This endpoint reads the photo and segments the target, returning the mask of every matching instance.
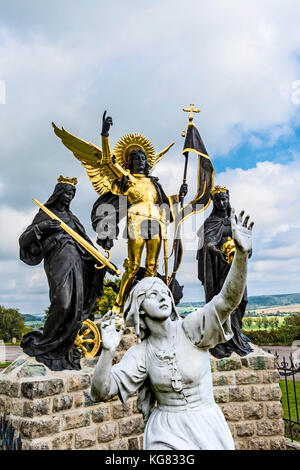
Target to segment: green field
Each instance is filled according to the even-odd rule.
[[[2,369],[7,367],[12,363],[10,362],[1,363],[0,361],[0,369]]]
[[[297,421],[298,420],[296,406],[294,390],[293,385],[293,381],[289,379],[286,383],[285,380],[281,380],[280,385],[282,393],[282,405],[284,413],[284,418],[285,418],[289,419],[288,407],[287,394],[287,388],[288,389],[289,402],[290,406],[290,411],[291,415],[290,419]],[[295,382],[296,393],[298,402],[300,399],[300,382]],[[298,406],[298,416],[300,413],[299,404]]]
[[[293,420],[294,421],[299,421],[300,408],[298,402],[298,416],[297,413],[296,402],[295,398],[293,381],[289,379],[286,383],[284,379],[280,381],[280,386],[282,393],[282,397],[281,401],[284,415],[283,416],[284,418]],[[297,400],[299,403],[300,395],[300,382],[295,382]],[[288,409],[287,390],[288,394],[290,409],[290,416]],[[300,441],[300,437],[296,438],[294,435],[293,438],[295,440]],[[297,428],[300,433],[300,424]],[[291,437],[288,434],[287,437]]]

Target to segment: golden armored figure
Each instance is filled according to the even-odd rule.
[[[110,147],[109,136],[109,130],[112,123],[111,117],[106,117],[106,111],[103,116],[101,139],[102,149],[94,145],[81,140],[62,129],[57,128],[53,123],[55,132],[63,142],[83,164],[95,189],[100,196],[94,205],[92,214],[93,226],[97,227],[97,209],[108,203],[117,210],[118,196],[127,196],[127,234],[128,256],[124,263],[125,270],[122,277],[119,291],[114,308],[116,313],[120,313],[126,296],[140,267],[143,250],[146,248],[145,273],[146,277],[156,276],[161,245],[166,233],[166,226],[170,219],[169,214],[169,201],[157,179],[149,175],[149,171],[157,164],[173,144],[156,154],[151,142],[140,134],[129,134],[121,138],[112,152]],[[110,249],[113,243],[110,236],[97,242],[103,247]],[[180,196],[186,194],[188,185],[184,184],[180,189]],[[165,274],[167,279],[167,268]]]

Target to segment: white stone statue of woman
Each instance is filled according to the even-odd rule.
[[[234,259],[221,292],[202,308],[191,313],[182,320],[177,313],[171,293],[163,281],[155,277],[144,278],[132,289],[124,307],[125,325],[135,327],[137,336],[142,340],[129,349],[118,364],[112,366],[112,361],[125,327],[116,332],[114,315],[110,312],[103,317],[101,328],[103,349],[95,369],[91,389],[93,400],[106,400],[118,394],[123,403],[138,390],[138,406],[144,417],[146,423],[143,449],[151,450],[233,450],[234,444],[230,431],[221,410],[214,401],[209,349],[222,342],[228,341],[232,336],[230,321],[230,314],[240,303],[246,283],[248,253],[251,249],[251,234],[253,222],[248,225],[249,216],[244,217],[244,211],[236,218],[233,209],[231,214],[232,234],[236,247]]]

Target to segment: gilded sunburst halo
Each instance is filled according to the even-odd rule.
[[[154,148],[152,144],[149,139],[144,136],[140,134],[135,133],[125,134],[122,138],[120,138],[115,147],[113,153],[116,158],[117,162],[124,168],[128,160],[129,155],[132,150],[137,149],[144,149],[150,168],[154,165],[154,159],[155,153]]]

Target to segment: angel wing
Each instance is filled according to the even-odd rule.
[[[154,168],[163,157],[174,144],[174,142],[173,142],[163,150],[153,155],[149,155],[147,159],[149,164],[150,169],[151,168]]]
[[[53,122],[52,124],[55,133],[61,140],[64,145],[69,149],[85,168],[88,176],[91,181],[96,192],[100,195],[102,195],[111,190],[112,184],[116,177],[114,173],[110,169],[108,165],[101,165],[102,156],[102,152],[101,148],[93,144],[80,139],[66,131],[63,127],[60,130]]]

